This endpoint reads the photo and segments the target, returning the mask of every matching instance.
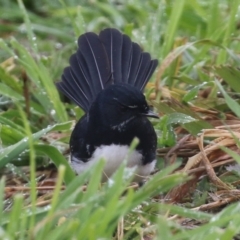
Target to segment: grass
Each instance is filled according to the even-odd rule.
[[[126,1],[83,1],[81,5],[76,1],[7,1],[1,0],[0,21],[0,166],[1,175],[0,188],[0,239],[171,239],[237,239],[240,233],[239,198],[239,136],[240,129],[239,94],[240,87],[239,78],[239,6],[240,0],[206,1],[202,0],[186,1],[182,0],[160,1],[155,0],[143,1],[138,0]],[[83,114],[82,110],[67,101],[57,92],[54,83],[60,79],[63,68],[67,65],[70,55],[75,51],[77,37],[85,31],[99,31],[105,27],[115,27],[127,34],[160,61],[160,65],[145,91],[147,98],[161,116],[161,120],[153,123],[158,135],[158,170],[140,189],[130,183],[132,174],[122,166],[110,181],[101,186],[100,178],[103,165],[101,161],[88,172],[76,177],[67,163],[69,137],[75,120],[79,119]],[[51,163],[58,167],[57,174]]]

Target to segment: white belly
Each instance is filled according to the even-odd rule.
[[[156,164],[156,160],[146,165],[142,165],[142,155],[138,152],[134,150],[128,157],[129,151],[128,146],[123,145],[121,146],[113,144],[112,145],[106,146],[104,145],[97,148],[94,152],[91,159],[87,162],[84,162],[79,159],[75,159],[72,157],[71,165],[75,172],[79,174],[88,169],[95,163],[100,159],[104,159],[106,162],[104,169],[103,176],[103,182],[114,173],[125,159],[127,159],[127,168],[136,168],[135,173],[136,177],[133,179],[136,181],[141,181],[145,177],[149,175],[153,170]]]

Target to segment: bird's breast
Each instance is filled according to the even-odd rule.
[[[129,146],[123,145],[112,144],[110,145],[102,145],[96,148],[93,153],[91,157],[87,162],[81,161],[81,159],[76,159],[73,155],[71,158],[71,164],[73,169],[79,174],[88,169],[98,161],[103,158],[106,161],[103,173],[103,180],[105,180],[111,176],[119,167],[124,160],[126,160],[126,164],[127,168],[135,168],[136,176],[134,180],[139,181],[144,177],[148,176],[153,170],[155,166],[156,160],[155,160],[150,163],[143,165],[143,160],[142,162],[143,157],[141,153],[137,150],[129,151]]]

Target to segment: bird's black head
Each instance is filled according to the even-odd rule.
[[[114,84],[101,91],[92,105],[90,109],[89,115],[89,119],[95,123],[93,124],[108,126],[114,129],[124,129],[124,125],[136,118],[143,117],[152,117],[159,118],[156,114],[151,111],[142,92],[130,85],[126,84]]]

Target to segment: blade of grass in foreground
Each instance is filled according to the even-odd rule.
[[[240,81],[239,83],[240,76],[240,72],[238,68],[235,68],[231,66],[227,66],[219,65],[221,66],[216,66],[213,68],[216,73],[222,78],[223,78],[226,83],[230,86],[232,90],[238,93],[240,92]]]
[[[1,149],[0,154],[0,168],[4,166],[8,163],[11,162],[12,159],[15,158],[25,150],[28,149],[28,143],[29,139],[30,138],[26,137],[22,139],[22,140],[15,144],[5,148]],[[41,137],[45,134],[57,127],[59,125],[63,125],[61,124],[57,124],[55,125],[51,125],[46,128],[39,131],[33,134],[32,135],[32,139],[35,140],[39,139]]]
[[[69,184],[75,176],[67,161],[58,150],[53,146],[42,144],[36,144],[38,145],[34,145],[34,149],[38,152],[42,153],[50,157],[56,166],[64,165],[66,169],[66,174],[63,176],[65,176],[64,181],[66,184]],[[5,166],[6,164],[11,162],[11,161],[19,156],[24,151],[29,149],[29,137],[27,136],[22,139],[18,142],[17,143],[5,148],[1,149],[0,154],[0,168]],[[32,139],[32,141],[35,141],[47,133],[51,131],[61,131],[68,130],[70,127],[72,123],[71,122],[67,122],[65,123],[52,125],[35,133],[31,135]]]
[[[30,138],[26,137],[22,139],[22,140],[15,144],[5,148],[1,150],[0,155],[0,168],[5,166],[7,163],[11,162],[11,160],[15,158],[25,150],[28,149],[28,143],[29,139]],[[33,140],[37,140],[38,139],[46,133],[50,131],[51,130],[53,126],[50,126],[46,128],[41,130],[38,132],[33,134],[32,136]]]
[[[0,226],[2,226],[3,217],[3,213],[2,215],[3,212],[4,206],[4,192],[5,182],[5,178],[3,177],[1,177],[0,182]]]
[[[236,102],[238,101],[236,101],[230,97],[219,82],[219,81],[216,80],[215,82],[222,93],[226,101],[226,103],[231,110],[239,117],[240,117],[240,105]]]
[[[57,167],[57,169],[60,165],[64,165],[66,169],[65,168],[64,181],[66,185],[67,183],[67,185],[75,178],[75,174],[67,161],[67,159],[54,147],[49,145],[43,144],[39,144],[35,146],[36,153],[37,152],[39,152],[48,156]]]
[[[20,221],[16,221],[16,219],[18,219],[22,212],[23,206],[24,201],[23,196],[19,195],[15,195],[17,196],[14,196],[14,200],[13,205],[9,218],[9,222],[7,226],[7,230],[5,230],[9,233],[15,233],[19,231],[19,228],[21,223]]]
[[[36,192],[36,160],[35,162],[36,156],[34,146],[34,141],[33,136],[29,122],[25,113],[21,107],[18,103],[16,104],[20,115],[22,119],[25,130],[25,133],[28,139],[27,143],[28,145],[29,150],[30,170],[30,185],[31,189],[30,194],[31,203],[32,203],[31,207],[31,211],[34,212],[35,212],[36,208],[37,190]],[[35,215],[32,215],[31,219],[30,220],[30,227],[31,229],[34,225],[35,221]],[[23,198],[20,203],[14,205],[18,206],[22,205],[23,202]]]
[[[49,218],[50,220],[55,213],[57,207],[58,199],[59,198],[62,185],[65,171],[65,167],[64,166],[60,166],[58,170],[58,178],[55,186],[53,195],[51,201],[50,208],[47,214],[46,218],[46,222],[44,225],[43,231],[41,233],[38,237],[41,239],[41,234],[42,236],[47,235],[54,223],[53,222],[48,220]],[[44,239],[43,237],[42,239]]]
[[[235,32],[236,24],[236,18],[238,17],[239,11],[238,13],[240,2],[239,0],[233,0],[235,1],[230,1],[229,4],[230,14],[228,14],[229,18],[227,22],[227,26],[223,40],[222,45],[225,47],[229,47],[229,45],[232,40],[233,33]],[[224,49],[222,50],[221,50],[217,57],[217,65],[225,63],[227,58],[227,53]]]
[[[163,47],[164,51],[162,56],[167,56],[171,49],[173,44],[177,27],[180,21],[179,20],[183,11],[185,2],[185,0],[177,0],[179,1],[170,2],[167,4],[171,4],[175,7],[170,8],[172,9],[170,17],[167,28],[165,30],[165,40],[164,45]]]

